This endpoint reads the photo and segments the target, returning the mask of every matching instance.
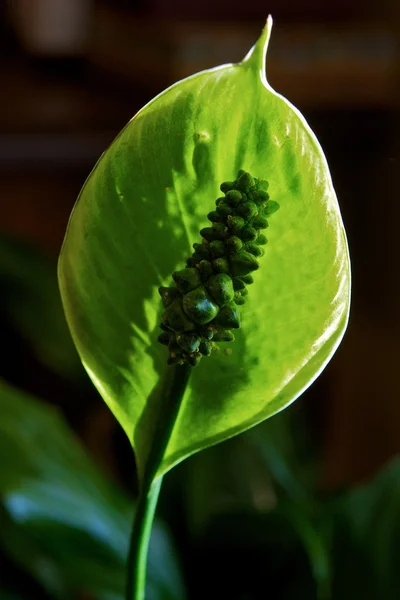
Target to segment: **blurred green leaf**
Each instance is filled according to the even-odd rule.
[[[195,598],[207,597],[207,581],[202,580],[201,573],[207,573],[209,578],[213,583],[213,593],[215,598],[224,598],[257,600],[261,598],[270,597],[277,600],[317,600],[317,591],[307,554],[295,528],[285,514],[277,508],[265,513],[232,509],[224,513],[215,514],[208,524],[198,542],[196,568],[200,592]]]
[[[359,598],[366,600],[398,600],[400,594],[400,458],[397,458],[386,466],[372,481],[342,496],[333,507],[333,552],[335,563],[333,599],[340,600]]]
[[[194,369],[158,474],[165,472],[187,456],[245,430],[283,409],[302,393],[324,368],[339,344],[347,324],[350,289],[350,270],[346,237],[325,156],[304,118],[290,103],[272,89],[265,78],[265,59],[271,26],[270,20],[257,43],[241,63],[225,65],[194,75],[170,87],[137,113],[100,159],[85,184],[71,216],[59,263],[59,278],[65,311],[78,351],[93,382],[125,430],[135,450],[139,472],[143,475],[159,412],[162,384],[167,371],[165,350],[157,341],[162,309],[157,287],[170,284],[172,272],[182,267],[195,242],[200,242],[199,230],[207,224],[207,214],[212,210],[221,182],[234,179],[241,168],[269,182],[271,197],[281,205],[268,230],[269,244],[242,313],[242,325],[227,352],[217,352]]]
[[[0,455],[4,458],[0,472],[0,495],[3,505],[0,528],[1,544],[14,560],[21,564],[41,582],[44,587],[60,600],[70,600],[79,592],[89,592],[102,600],[118,600],[122,598],[125,581],[125,562],[133,513],[132,502],[104,477],[93,464],[56,410],[1,382],[0,387]],[[173,549],[164,528],[156,522],[152,535],[149,557],[149,600],[182,600],[184,593]]]
[[[240,513],[246,513],[253,524],[258,520],[258,533],[254,543],[259,539],[265,544],[272,544],[270,522],[282,524],[282,531],[289,531],[294,543],[298,548],[298,554],[303,556],[313,580],[315,598],[325,600],[330,597],[331,578],[330,533],[330,518],[325,513],[325,507],[317,501],[311,482],[314,478],[308,448],[305,453],[302,437],[297,430],[301,428],[306,436],[306,425],[294,406],[242,435],[192,457],[188,462],[186,470],[187,481],[185,485],[188,523],[192,532],[196,537],[213,522],[230,514],[235,529],[233,514],[237,514],[238,528],[241,523]],[[265,563],[270,560],[264,556]],[[304,466],[300,461],[304,457]]]
[[[30,244],[2,234],[0,238],[0,286],[2,290],[0,305],[2,317],[29,343],[39,361],[46,366],[65,377],[74,378],[82,377],[84,372],[69,333],[62,306],[57,282],[56,265],[40,251]]]
[[[264,467],[271,477],[277,494],[284,499],[291,499],[298,502],[305,501],[310,501],[314,494],[316,471],[316,462],[315,450],[312,446],[311,435],[303,413],[298,410],[298,406],[291,406],[289,409],[278,414],[249,431],[243,437],[244,442],[253,447],[253,451],[262,461]]]
[[[330,598],[332,573],[332,557],[330,553],[330,542],[331,524],[324,505],[320,503],[315,488],[316,470],[315,460],[311,448],[310,434],[303,415],[293,407],[277,415],[245,434],[244,438],[253,448],[254,454],[260,458],[271,478],[278,500],[278,508],[291,524],[307,555],[316,586],[316,592],[318,600],[326,600]]]

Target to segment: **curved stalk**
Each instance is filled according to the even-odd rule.
[[[172,376],[168,383],[159,416],[159,424],[149,456],[141,485],[137,507],[132,529],[128,562],[128,569],[126,595],[126,600],[145,600],[146,571],[148,550],[154,516],[162,482],[162,476],[156,478],[156,474],[171,435],[191,372],[191,367],[187,365],[176,366],[171,370]]]

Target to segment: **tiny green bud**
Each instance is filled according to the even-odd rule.
[[[259,234],[257,238],[256,243],[261,246],[264,245],[265,245],[269,242],[264,234]]]
[[[209,244],[211,253],[211,255],[215,258],[223,257],[225,253],[225,247],[223,242],[219,240],[215,240]]]
[[[164,312],[162,316],[162,320],[165,326],[172,330],[176,332],[190,331],[195,329],[195,325],[188,317],[183,310],[181,303],[182,301],[180,297],[177,297],[168,307]]]
[[[234,297],[234,301],[236,305],[242,305],[245,303],[245,299],[241,293],[240,291],[239,291],[235,293]]]
[[[218,313],[219,309],[218,305],[214,302],[212,300],[204,288],[201,286],[184,295],[182,301],[183,309],[187,316],[196,323],[200,325],[206,324],[213,320]]]
[[[255,216],[252,221],[252,226],[256,229],[266,229],[268,226],[268,221],[264,216],[261,215]]]
[[[210,254],[210,250],[209,249],[208,244],[200,243],[196,243],[192,245],[195,251],[196,258],[197,258],[201,260],[209,258]]]
[[[226,181],[228,182],[223,182],[220,187],[220,190],[224,193],[228,192],[230,190],[234,189],[234,182],[232,182]]]
[[[213,339],[214,333],[212,326],[208,326],[200,329],[201,336],[206,340],[210,340]]]
[[[252,192],[252,197],[255,203],[260,204],[262,204],[268,201],[270,196],[267,192],[259,189]]]
[[[214,223],[212,227],[213,232],[218,235],[218,239],[222,239],[221,240],[225,239],[229,231],[227,226],[223,223]]]
[[[277,202],[270,200],[267,203],[265,208],[264,209],[264,214],[267,218],[268,217],[274,213],[278,210],[279,210],[280,206]]]
[[[256,205],[252,202],[244,202],[237,207],[237,212],[246,220],[248,220],[255,216],[258,210]]]
[[[213,228],[211,227],[206,227],[200,230],[200,235],[205,239],[210,242],[214,240],[220,239],[219,238],[219,234],[215,232]]]
[[[231,236],[225,241],[225,245],[229,253],[232,254],[236,252],[242,248],[243,244],[242,240],[239,237],[235,236]]]
[[[248,274],[249,275],[244,275],[239,278],[247,285],[250,285],[254,283],[254,279],[252,275]]]
[[[258,180],[258,189],[260,190],[267,191],[269,187],[269,182],[265,180]]]
[[[261,247],[255,242],[250,242],[245,245],[245,250],[253,255],[257,257],[260,257],[264,255],[264,249]]]
[[[258,269],[259,265],[255,257],[251,254],[243,250],[241,250],[230,257],[230,263],[233,274],[237,276],[247,275],[247,274]]]
[[[219,222],[223,221],[223,217],[219,211],[210,211],[212,212],[208,213],[207,218],[212,222]]]
[[[176,333],[176,340],[178,344],[185,352],[189,353],[193,353],[199,348],[201,340],[200,336],[199,336],[194,333],[193,334],[187,333]]]
[[[227,222],[228,222],[228,226],[231,231],[233,235],[239,235],[245,224],[245,220],[241,217],[235,216],[233,217],[228,217]]]
[[[216,211],[218,215],[224,219],[229,215],[232,214],[232,207],[225,203],[226,202],[221,202],[217,207]]]
[[[211,276],[206,284],[206,288],[219,307],[221,307],[228,303],[233,299],[234,293],[232,280],[230,276],[226,274],[221,273]]]
[[[240,327],[240,316],[236,305],[232,302],[221,309],[215,321],[217,325],[219,325],[225,329],[234,329]]]
[[[200,363],[201,359],[201,354],[198,352],[187,355],[187,359],[188,363],[193,367],[197,366]]]
[[[201,277],[203,281],[207,280],[213,273],[213,268],[212,263],[206,260],[201,260],[198,265],[199,270]]]
[[[237,187],[241,190],[248,192],[253,185],[254,187],[254,180],[250,174],[246,172],[242,172],[244,173],[241,173],[237,180]]]
[[[256,239],[257,237],[257,230],[250,226],[245,226],[241,231],[241,239],[244,241],[251,241]]]
[[[235,291],[239,291],[245,289],[246,285],[242,278],[236,277],[234,277],[233,280],[233,287]]]
[[[218,273],[222,273],[229,274],[229,264],[227,259],[223,257],[221,257],[216,259],[212,262],[212,266],[214,270]]]
[[[235,338],[233,333],[229,330],[224,330],[222,329],[217,332],[214,336],[213,340],[219,342],[230,342],[234,341]]]
[[[159,293],[162,299],[163,305],[166,308],[170,305],[177,296],[178,294],[178,290],[174,287],[160,287],[159,289]]]
[[[226,197],[226,201],[229,205],[233,206],[237,206],[241,201],[242,199],[242,195],[240,191],[236,190],[232,190],[227,192]]]
[[[202,283],[201,277],[198,269],[194,268],[186,268],[184,269],[173,273],[172,276],[179,291],[183,294],[190,291],[198,286]]]
[[[211,354],[212,350],[212,343],[208,342],[210,341],[203,340],[200,344],[199,348],[199,352],[203,355],[205,356],[209,356]]]

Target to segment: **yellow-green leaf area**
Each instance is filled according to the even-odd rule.
[[[350,269],[346,238],[328,166],[320,146],[301,114],[285,99],[271,89],[265,77],[265,58],[271,26],[270,19],[258,42],[242,62],[205,71],[173,85],[138,112],[99,160],[84,186],[71,217],[59,262],[60,286],[68,322],[82,360],[92,380],[132,441],[141,474],[156,430],[162,382],[168,371],[166,349],[157,342],[162,305],[156,288],[171,284],[172,271],[183,268],[195,242],[201,242],[199,230],[208,225],[206,214],[214,209],[221,182],[235,179],[238,169],[245,169],[255,177],[268,180],[271,198],[279,203],[281,209],[271,217],[266,234],[269,241],[244,307],[240,307],[242,323],[234,342],[224,345],[194,369],[159,471],[164,472],[190,454],[247,429],[284,408],[301,394],[320,373],[338,346],[346,328],[350,297]]]

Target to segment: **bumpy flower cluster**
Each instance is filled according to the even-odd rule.
[[[160,287],[159,291],[165,309],[160,327],[163,331],[159,337],[159,342],[169,347],[168,364],[189,364],[196,367],[203,356],[209,356],[215,347],[215,342],[230,342],[235,339],[231,329],[240,328],[240,317],[238,306],[244,304],[248,293],[247,286],[253,283],[252,272],[259,268],[258,258],[264,254],[263,246],[267,243],[267,237],[259,231],[268,227],[268,217],[280,207],[277,203],[269,199],[268,182],[254,178],[247,172],[240,170],[235,181],[222,183],[220,188],[224,195],[216,200],[216,209],[207,215],[212,225],[201,230],[202,242],[193,244],[194,252],[187,262],[187,267],[172,274],[174,285],[170,287]]]

